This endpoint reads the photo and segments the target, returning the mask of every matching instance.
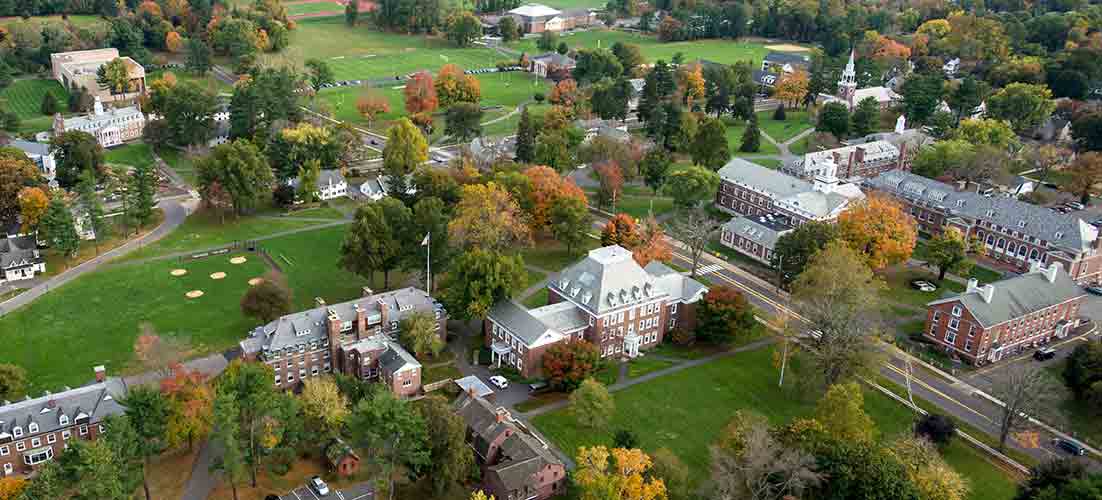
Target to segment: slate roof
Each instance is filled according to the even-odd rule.
[[[324,169],[319,171],[316,187],[319,191],[320,190],[331,185],[335,185],[347,182],[338,169]],[[294,187],[298,188],[300,181],[297,177],[290,179],[290,184]]]
[[[561,14],[562,12],[553,8],[540,4],[527,4],[511,10],[508,13],[522,17],[535,19],[542,18],[549,18]]]
[[[744,216],[733,218],[724,225],[724,231],[737,235],[742,238],[753,241],[769,249],[775,248],[777,240],[785,234],[794,230],[794,228],[777,219],[767,215],[758,215],[754,216]]]
[[[783,198],[811,190],[813,185],[809,182],[751,162],[740,158],[733,158],[725,165],[719,169],[718,173],[722,180],[755,188],[778,199]]]
[[[965,293],[930,302],[929,306],[959,301],[984,327],[990,327],[1085,295],[1087,293],[1061,268],[1057,268],[1052,283],[1048,279],[1044,270],[1033,270],[1025,274],[995,282],[989,285],[994,287],[990,303],[985,301],[980,290],[971,286]]]
[[[534,62],[537,61],[543,62],[549,65],[554,65],[560,67],[571,67],[576,63],[573,59],[567,56],[554,52],[549,52],[534,57],[530,60]]]
[[[395,373],[412,369],[420,368],[422,366],[413,355],[397,344],[389,341],[384,342],[388,348],[379,359],[380,368],[389,373]]]
[[[672,299],[681,303],[691,303],[699,300],[708,289],[705,285],[673,269],[661,262],[653,261],[646,266],[645,270],[654,277],[659,288],[665,291]]]
[[[855,90],[853,101],[855,105],[865,98],[872,97],[879,103],[893,102],[902,98],[901,96],[889,88],[880,86],[875,87],[868,87]]]
[[[919,201],[926,205],[946,211],[950,214],[988,222],[1026,235],[1078,254],[1089,249],[1092,243],[1098,236],[1098,229],[1073,214],[1062,214],[1045,208],[1006,197],[986,197],[974,192],[956,190],[953,186],[897,169],[863,181],[866,186],[887,192],[902,198]]]
[[[841,165],[848,163],[850,156],[859,148],[864,150],[864,163],[893,160],[898,158],[900,153],[898,148],[890,142],[879,140],[864,143],[844,146],[832,149],[806,153],[802,162],[795,167],[803,175],[813,175],[823,168],[823,163],[834,163],[834,156],[838,154]]]
[[[29,155],[46,156],[50,156],[50,144],[46,143],[14,139],[5,144],[0,143],[0,147],[12,147],[20,150]]]
[[[802,54],[786,52],[770,51],[764,58],[764,62],[768,62],[772,64],[789,64],[806,65],[810,64],[810,57],[806,55]]]
[[[125,390],[117,378],[81,387],[12,403],[6,401],[0,408],[0,444],[9,441],[13,436],[15,427],[20,427],[24,437],[61,430],[74,424],[96,424],[102,422],[107,416],[122,414],[125,408],[118,401],[125,395]],[[39,430],[35,433],[28,431],[31,422],[38,424]],[[59,423],[62,415],[67,416],[70,422],[67,426]]]
[[[139,117],[144,120],[144,116],[138,107],[134,106],[126,106],[126,107],[106,109],[103,113],[98,115],[93,113],[67,118],[63,118],[64,128],[67,130],[77,129],[78,130],[90,125],[93,129],[98,129],[114,125],[114,120],[125,120],[134,117]]]
[[[536,312],[541,308],[530,310],[513,300],[499,302],[492,307],[487,316],[492,320],[515,335],[527,345],[531,347],[541,342],[541,339],[552,340],[559,340],[563,335],[562,331],[550,323],[556,319],[553,314],[548,313],[542,317],[537,316]],[[562,302],[571,308],[578,309],[574,305],[568,302]]]
[[[34,236],[20,236],[14,237],[0,238],[0,269],[5,269],[23,267],[43,262],[45,261],[44,257],[39,253]]]
[[[463,393],[456,399],[454,406],[457,412],[464,420],[470,432],[471,445],[482,458],[486,457],[489,445],[505,432],[512,433],[501,442],[500,455],[495,462],[486,468],[486,473],[495,475],[507,491],[519,490],[524,492],[532,483],[532,475],[549,465],[563,466],[561,461],[550,451],[549,447],[530,434],[527,429],[517,425],[507,413],[498,422],[498,412],[506,410],[496,408],[484,399]]]
[[[590,250],[584,259],[564,269],[556,280],[552,280],[548,286],[564,296],[581,305],[595,315],[618,309],[629,304],[648,301],[664,293],[656,284],[653,276],[646,272],[632,257],[632,252],[617,245]]]
[[[752,77],[755,83],[759,85],[771,87],[777,83],[780,77],[775,73],[759,70],[752,70]]]

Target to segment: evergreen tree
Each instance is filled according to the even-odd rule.
[[[128,189],[125,197],[128,198],[126,216],[139,226],[143,226],[152,221],[155,203],[156,181],[153,169],[153,165],[150,163],[137,166],[132,171],[128,183]]]
[[[773,115],[773,119],[777,121],[782,121],[786,120],[786,112],[785,107],[783,103],[780,103],[777,107]]]
[[[760,148],[760,135],[761,135],[756,114],[751,114],[751,117],[741,139],[741,142],[739,150],[742,152],[757,152]]]
[[[59,104],[54,94],[50,92],[46,92],[43,96],[40,109],[41,113],[45,115],[51,116],[59,111]]]
[[[852,132],[859,137],[863,137],[873,132],[879,119],[880,113],[879,105],[873,97],[867,97],[858,103],[851,117],[852,123]]]
[[[52,248],[62,254],[70,257],[74,255],[79,247],[80,240],[75,228],[75,224],[72,213],[62,197],[55,195],[51,199],[46,211],[39,224],[39,228],[45,235],[46,240]]]
[[[533,126],[526,106],[524,107],[519,121],[516,140],[515,157],[518,162],[529,163],[533,161],[535,150],[535,145],[536,131]]]
[[[109,235],[110,227],[104,219],[105,211],[101,197],[95,191],[95,183],[94,174],[89,170],[83,173],[81,179],[76,188],[77,196],[77,201],[83,211],[84,217],[85,230],[91,229],[95,236],[95,245],[98,254],[98,242]]]

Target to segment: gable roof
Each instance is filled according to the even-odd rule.
[[[763,61],[775,64],[794,64],[805,65],[810,64],[810,57],[804,54],[787,52],[771,51],[764,57]]]
[[[530,310],[513,300],[499,302],[492,307],[487,316],[491,320],[518,337],[528,347],[532,347],[561,339],[565,332],[576,328],[576,318],[581,316],[581,312],[577,311],[577,307],[568,302],[564,302]],[[588,326],[588,319],[584,320],[583,326]],[[563,311],[562,308],[570,308],[574,311]]]
[[[730,220],[724,226],[724,230],[745,239],[750,240],[772,250],[780,237],[795,229],[779,220],[767,215],[757,215],[755,216],[741,216]]]
[[[507,491],[525,491],[533,484],[532,475],[550,465],[562,467],[563,463],[551,452],[548,446],[533,436],[527,428],[515,422],[509,413],[502,408],[496,408],[483,398],[473,397],[463,392],[454,402],[455,411],[464,419],[470,432],[472,446],[481,458],[485,459],[491,443],[497,440],[504,434],[508,434],[500,443],[500,454],[493,463],[486,466],[486,474],[495,475]]]
[[[994,288],[989,303],[984,299],[983,291],[974,280],[964,293],[930,302],[928,306],[943,304],[959,301],[963,307],[967,308],[974,318],[987,328],[1085,295],[1087,293],[1057,264],[1053,264],[1057,269],[1034,269],[1025,274],[995,282],[988,285]],[[1045,272],[1054,274],[1051,282]]]
[[[719,170],[718,174],[722,180],[749,187],[778,199],[811,190],[812,186],[810,182],[803,180],[740,158],[733,158]]]
[[[694,279],[673,269],[660,261],[651,261],[644,269],[655,278],[656,285],[672,298],[680,303],[692,303],[698,301],[708,289],[705,285]]]
[[[67,390],[56,394],[47,393],[39,398],[30,398],[12,403],[6,401],[0,408],[0,444],[13,437],[15,427],[20,427],[24,436],[57,431],[74,424],[96,424],[101,422],[108,416],[124,413],[124,407],[118,402],[126,393],[118,379],[108,379],[107,381]],[[34,422],[39,428],[38,433],[31,433],[28,426]],[[63,415],[68,417],[69,424],[63,426],[59,420]]]
[[[530,58],[534,62],[538,61],[549,65],[553,65],[561,67],[569,67],[574,65],[575,63],[574,59],[562,54],[555,52],[549,52]]]
[[[1088,250],[1093,242],[1098,238],[1098,229],[1073,214],[1063,214],[1009,197],[987,197],[971,191],[959,191],[953,186],[904,171],[893,170],[863,181],[866,186],[945,211],[951,215],[958,215],[991,223],[1049,243],[1055,246],[1078,253]]]
[[[856,185],[835,183],[830,185],[815,184],[793,176],[738,158],[734,158],[718,171],[722,180],[736,184],[771,197],[777,205],[808,217],[818,219],[833,218],[852,201],[861,199],[865,196]]]
[[[590,250],[584,259],[564,269],[556,280],[552,280],[548,286],[553,290],[596,315],[621,308],[629,304],[649,301],[665,293],[663,289],[657,287],[654,278],[633,259],[632,252],[617,245]]]
[[[0,147],[12,147],[22,151],[28,155],[45,156],[50,156],[50,144],[38,142],[28,141],[17,139],[13,139],[6,143],[0,143]]]
[[[34,236],[18,236],[12,237],[0,238],[0,269],[4,269],[27,266],[39,263],[44,262],[45,258],[41,255],[37,249],[37,244]]]

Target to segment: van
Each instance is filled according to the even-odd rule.
[[[1044,361],[1049,360],[1054,358],[1056,354],[1056,350],[1052,348],[1048,347],[1043,347],[1034,352],[1033,356],[1035,360],[1040,361]]]

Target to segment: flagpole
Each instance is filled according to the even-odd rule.
[[[427,289],[426,291],[430,296],[432,292],[431,279],[431,231],[426,236],[426,242],[428,243],[426,246],[426,283]]]

